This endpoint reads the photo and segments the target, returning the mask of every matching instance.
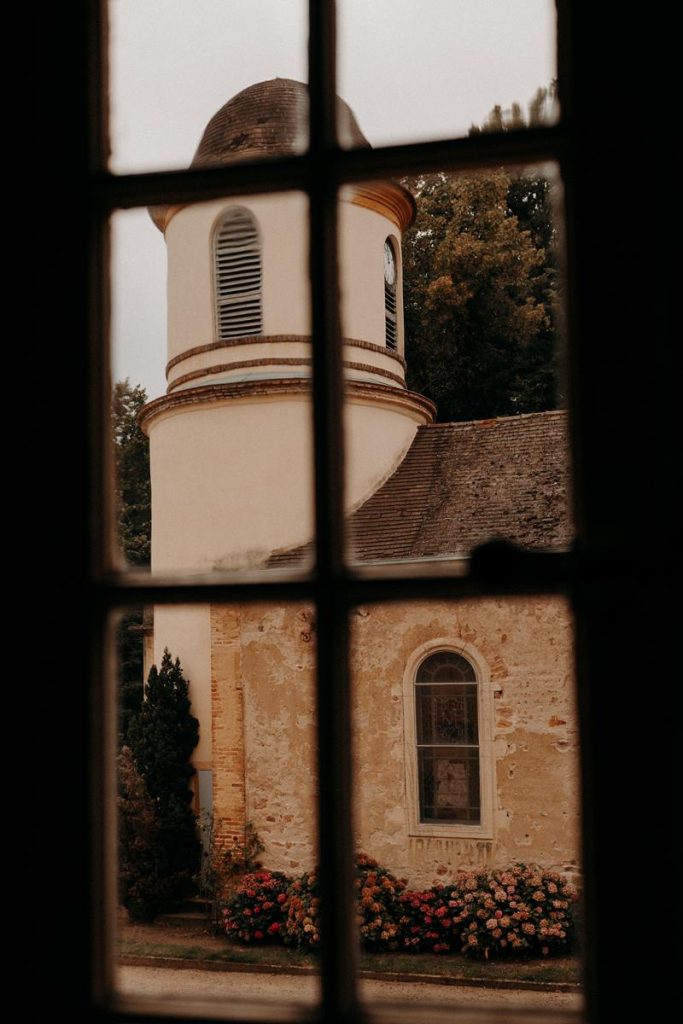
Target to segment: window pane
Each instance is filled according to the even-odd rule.
[[[307,144],[307,23],[307,4],[302,0],[274,4],[264,0],[197,0],[190,4],[175,0],[109,0],[110,35],[111,169],[119,173],[171,169],[260,156],[300,152]],[[277,105],[264,102],[276,96]]]
[[[466,175],[444,172],[414,176],[398,182],[372,182],[344,189],[340,203],[341,314],[347,387],[345,414],[349,561],[366,567],[383,562],[422,562],[421,571],[440,571],[447,562],[451,571],[479,545],[500,538],[530,550],[564,549],[572,542],[571,477],[563,354],[561,185],[554,165],[489,170]]]
[[[294,1003],[313,1004],[318,998],[316,943],[301,949],[306,917],[315,914],[317,853],[315,667],[315,617],[309,604],[170,605],[135,610],[118,620],[117,634],[118,674],[116,685],[119,711],[116,747],[118,823],[117,928],[115,986],[125,995],[274,1000],[290,998]],[[262,963],[304,970],[295,987],[276,974],[263,977],[234,970],[239,963],[249,972]],[[209,961],[215,970],[179,971],[151,957],[182,960],[188,968]],[[229,973],[215,973],[222,964]]]
[[[580,1008],[580,914],[573,887],[581,888],[578,726],[573,679],[573,622],[568,602],[556,597],[529,597],[402,601],[356,607],[351,617],[351,664],[354,742],[354,819],[359,881],[359,933],[362,967],[370,971],[400,971],[415,976],[414,993],[363,980],[360,985],[367,1001],[414,999],[457,1005]],[[477,680],[422,682],[426,667],[445,668],[449,663]],[[510,982],[507,992],[467,987],[471,977]],[[564,992],[541,993],[528,990],[529,981],[570,982]],[[429,988],[418,983],[422,975],[431,975]]]
[[[418,772],[420,788],[420,818],[421,822],[441,821],[456,824],[480,824],[480,791],[478,751],[451,747],[445,748],[418,748]]]
[[[114,434],[120,547],[129,565],[158,573],[231,573],[276,567],[283,552],[297,551],[285,561],[288,568],[305,568],[313,531],[311,403],[310,396],[311,360],[307,203],[303,194],[290,192],[118,213],[113,216],[113,324]]]
[[[339,92],[355,111],[365,135],[372,146],[464,136],[473,128],[509,130],[528,124],[553,122],[556,116],[555,4],[550,0],[467,0],[433,0],[428,4],[416,2],[398,4],[385,0],[369,4],[361,0],[341,0],[337,5],[339,20]],[[350,147],[358,143],[341,135],[341,143]]]
[[[418,743],[431,746],[442,743],[457,745],[478,743],[477,716],[477,688],[473,685],[452,684],[440,686],[430,685],[417,685],[415,697],[416,705]]]

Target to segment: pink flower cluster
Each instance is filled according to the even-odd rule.
[[[256,941],[279,940],[284,927],[284,911],[287,898],[286,894],[292,882],[291,878],[279,872],[260,871],[244,875],[239,887],[223,911],[223,923],[228,936],[236,937],[245,942]]]

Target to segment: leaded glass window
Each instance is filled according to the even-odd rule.
[[[418,668],[415,684],[415,696],[420,818],[422,822],[438,821],[478,825],[481,820],[478,703],[477,679],[473,666],[463,657],[455,652],[441,651],[425,659]]]

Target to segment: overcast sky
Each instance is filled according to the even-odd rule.
[[[370,144],[377,145],[467,134],[471,123],[480,123],[495,104],[527,103],[538,86],[546,86],[556,76],[554,0],[338,0],[338,92],[349,104]],[[110,0],[111,46],[112,169],[121,172],[185,167],[189,164],[207,121],[228,99],[247,86],[276,76],[306,81],[306,3],[301,0]],[[144,210],[117,213],[113,227],[113,372],[116,379],[127,376],[146,387],[150,398],[165,391],[165,249],[163,239]]]

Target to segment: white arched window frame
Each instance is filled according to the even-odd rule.
[[[406,783],[410,834],[416,836],[453,837],[492,839],[495,784],[495,770],[492,745],[492,690],[488,665],[478,650],[471,644],[449,638],[441,637],[422,645],[411,656],[406,665],[403,682]],[[455,654],[465,659],[472,668],[472,683],[476,687],[477,741],[477,769],[479,780],[479,821],[452,820],[432,814],[425,808],[424,766],[429,760],[427,737],[418,725],[418,713],[421,697],[419,689],[423,684],[418,682],[421,667],[431,656],[442,652]],[[462,765],[465,744],[452,744],[453,760]],[[455,788],[472,782],[463,783],[459,767],[454,773],[452,784]],[[447,756],[447,744],[442,744],[443,757]],[[468,744],[470,756],[475,745]]]
[[[385,321],[385,340],[387,348],[394,351],[399,351],[400,325],[400,297],[401,293],[400,284],[400,250],[397,242],[391,235],[385,239],[383,252],[384,270],[384,299]]]
[[[260,336],[263,332],[262,287],[262,249],[258,225],[252,213],[243,207],[232,207],[221,214],[213,234],[214,297],[216,340],[224,340],[240,337]]]

